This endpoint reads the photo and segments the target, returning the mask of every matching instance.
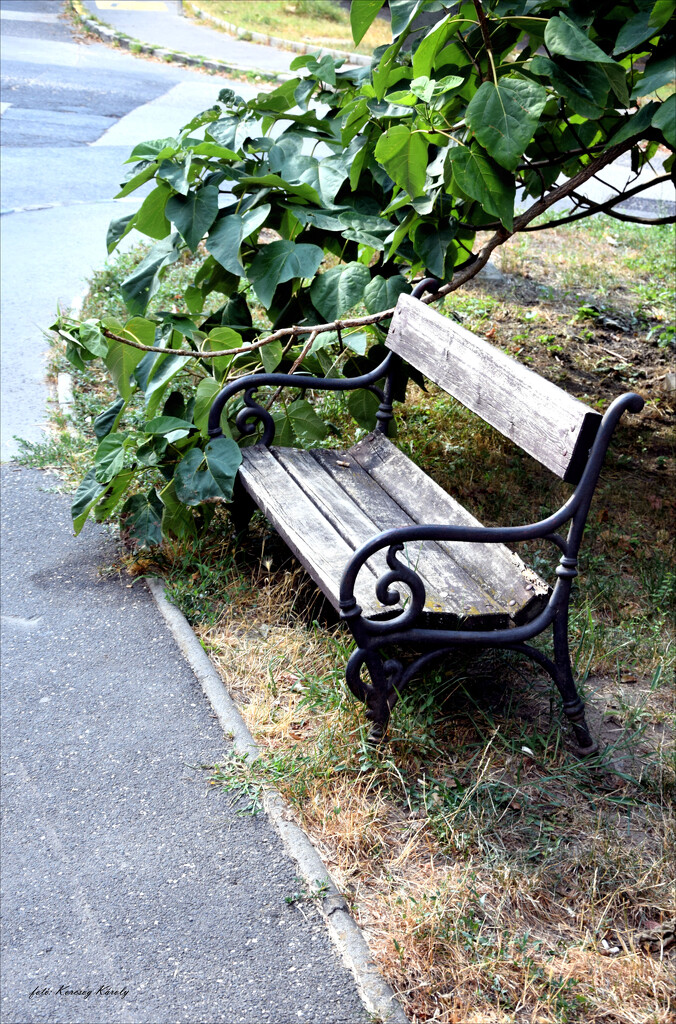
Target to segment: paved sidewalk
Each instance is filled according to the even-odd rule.
[[[191,18],[179,14],[175,3],[170,0],[164,0],[163,7],[150,7],[141,3],[137,5],[128,2],[114,6],[98,0],[82,0],[83,5],[92,15],[112,28],[146,44],[225,62],[231,67],[277,73],[288,73],[291,61],[298,55],[294,52],[249,42],[200,24]],[[203,5],[208,9],[208,1]]]
[[[72,536],[68,498],[56,491],[56,479],[47,473],[2,466],[2,707],[3,809],[2,824],[3,954],[1,1013],[4,1024],[118,1024],[217,1024],[360,1023],[369,1020],[352,979],[332,945],[324,922],[310,901],[296,905],[285,901],[300,889],[293,866],[268,818],[238,815],[223,791],[209,785],[207,766],[223,760],[230,746],[142,580],[132,581],[117,571],[118,545],[102,528],[91,525],[79,539]]]

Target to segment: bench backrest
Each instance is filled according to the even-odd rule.
[[[394,313],[386,343],[389,348],[563,479],[574,484],[579,480],[587,460],[589,450],[602,419],[599,414],[486,341],[409,295],[401,295]]]

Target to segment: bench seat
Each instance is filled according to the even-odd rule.
[[[335,608],[339,607],[339,588],[344,569],[361,546],[383,530],[422,523],[450,523],[475,527],[480,523],[379,432],[373,432],[348,451],[255,446],[244,448],[239,480]],[[503,544],[416,541],[407,544],[402,557],[425,582],[426,598],[421,624],[468,629],[507,628],[532,620],[545,604],[550,588]],[[376,597],[376,582],[387,570],[384,551],[368,561],[357,578],[356,596],[365,618],[388,619],[401,612],[403,604],[384,606]]]

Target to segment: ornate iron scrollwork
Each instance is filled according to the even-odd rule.
[[[272,416],[266,409],[255,401],[254,396],[257,388],[253,387],[246,390],[244,396],[244,405],[236,415],[236,426],[242,435],[251,436],[255,431],[259,422],[263,427],[262,443],[267,446],[272,443],[275,431],[275,424]]]
[[[369,632],[384,633],[396,629],[406,628],[414,622],[424,607],[426,596],[426,590],[423,582],[416,572],[396,557],[404,550],[404,543],[395,543],[388,548],[386,560],[390,570],[377,581],[376,588],[377,599],[386,606],[395,606],[402,598],[398,590],[393,589],[393,584],[400,583],[407,587],[411,594],[410,602],[399,615],[384,622],[369,622]]]

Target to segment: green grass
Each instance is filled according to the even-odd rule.
[[[389,21],[378,17],[359,45],[355,46],[350,27],[349,13],[333,0],[267,0],[263,3],[243,3],[239,0],[209,0],[208,4],[195,3],[214,17],[243,29],[283,39],[306,43],[309,53],[315,48],[325,47],[346,52],[371,54],[376,47],[390,43],[392,39]],[[186,2],[187,14],[194,10],[190,4]],[[197,10],[192,15],[198,17]]]

